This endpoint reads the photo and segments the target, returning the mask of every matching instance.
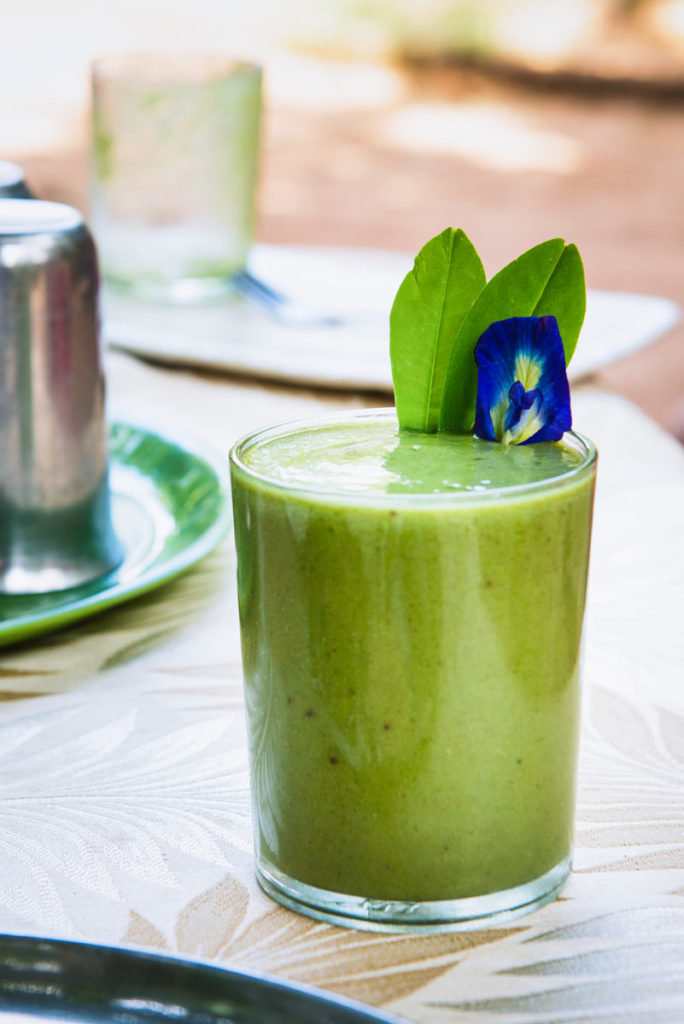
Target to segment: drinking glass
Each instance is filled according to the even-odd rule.
[[[452,930],[512,917],[544,904],[559,892],[570,872],[578,733],[579,667],[597,453],[590,441],[568,432],[561,445],[504,446],[469,437],[399,432],[394,411],[373,411],[273,427],[238,441],[231,456],[239,599],[258,881],[276,900],[315,918],[371,929]]]
[[[262,72],[257,65],[213,56],[130,56],[97,60],[92,67],[92,171],[91,218],[104,277],[109,284],[134,294],[182,302],[221,296],[230,290],[230,278],[245,266],[254,233],[262,99]]]

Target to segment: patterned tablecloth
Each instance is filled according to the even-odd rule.
[[[139,945],[286,976],[390,1008],[410,1020],[438,1024],[682,1021],[684,1017],[684,606],[684,451],[623,400],[584,388],[574,396],[575,422],[601,449],[587,624],[584,719],[581,754],[575,872],[561,900],[500,928],[437,936],[388,936],[335,928],[289,913],[262,894],[253,878],[249,804],[232,541],[230,537],[195,569],[159,590],[65,631],[0,651],[0,930]],[[122,355],[109,355],[110,414],[187,431],[224,452],[238,435],[265,422],[360,404],[358,397],[283,390],[153,368]]]

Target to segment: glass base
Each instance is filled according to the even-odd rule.
[[[542,876],[520,886],[501,891],[472,897],[438,901],[410,902],[362,898],[319,888],[299,882],[263,862],[256,866],[257,880],[265,892],[284,906],[314,919],[346,927],[379,932],[447,932],[480,929],[506,922],[540,908],[557,897],[568,879],[571,869],[571,859],[569,855]]]

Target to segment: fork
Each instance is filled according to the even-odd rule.
[[[336,327],[344,323],[343,318],[335,314],[326,312],[284,294],[254,275],[245,268],[234,275],[232,281],[239,293],[246,299],[252,302],[277,321],[290,326],[313,327]]]

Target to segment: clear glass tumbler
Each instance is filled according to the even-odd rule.
[[[376,411],[284,425],[249,435],[234,447],[231,458],[240,612],[258,881],[281,903],[316,918],[374,930],[452,930],[509,918],[540,906],[558,894],[571,869],[579,708],[579,668],[597,452],[591,443],[571,432],[558,444],[503,446],[463,435],[427,435],[398,431],[394,411]]]
[[[262,101],[262,73],[258,66],[217,57],[132,56],[97,60],[92,67],[92,146],[91,221],[106,282],[132,293],[180,302],[221,296],[230,290],[231,275],[244,268],[254,234]]]

